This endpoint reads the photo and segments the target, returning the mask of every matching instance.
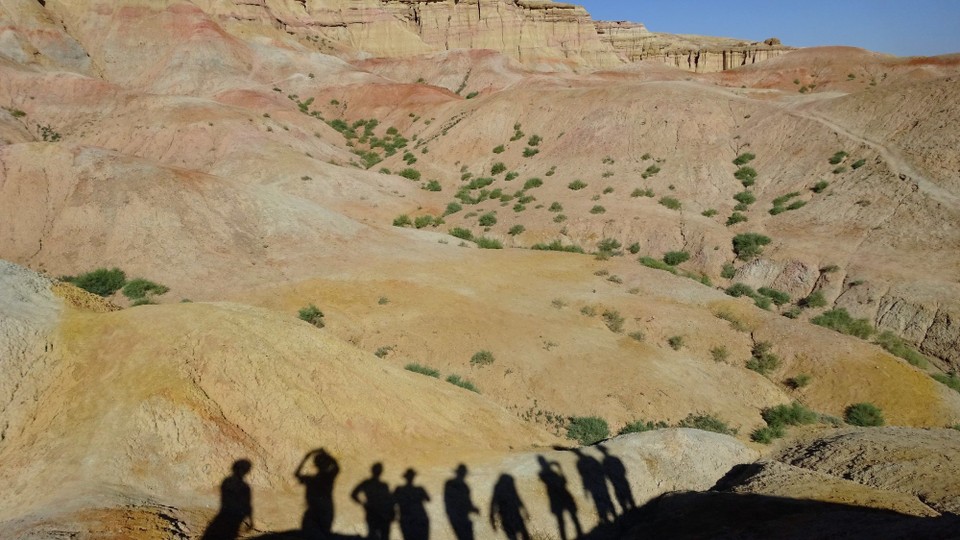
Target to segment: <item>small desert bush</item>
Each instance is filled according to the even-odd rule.
[[[733,212],[728,218],[725,224],[727,227],[735,225],[739,223],[748,221],[747,216],[739,212]]]
[[[469,241],[473,239],[473,235],[471,231],[467,229],[459,227],[455,227],[449,231],[450,235],[461,239]]]
[[[646,336],[645,336],[644,332],[640,331],[636,331],[629,333],[628,336],[638,342],[642,342],[644,341]]]
[[[666,253],[663,258],[663,262],[670,266],[676,266],[690,259],[690,254],[685,251],[672,251]]]
[[[874,328],[867,319],[855,319],[849,315],[845,308],[835,308],[811,319],[811,323],[834,330],[841,333],[865,339],[869,338],[874,332]]]
[[[881,409],[871,403],[857,403],[847,407],[844,412],[844,420],[848,423],[852,425],[864,427],[874,427],[884,425],[885,421]]]
[[[505,146],[503,145],[499,145],[493,149],[493,153],[498,154],[503,153],[505,150]]]
[[[410,363],[405,366],[406,370],[423,375],[435,378],[439,378],[440,372],[433,368],[416,363]]]
[[[412,168],[405,168],[398,173],[399,176],[406,178],[410,180],[419,181],[421,177],[421,173],[417,170]]]
[[[780,405],[763,409],[761,415],[765,422],[770,426],[792,426],[812,424],[817,422],[819,417],[816,413],[798,402],[795,402],[790,405]]]
[[[516,236],[523,233],[526,230],[524,226],[520,224],[512,226],[508,231],[508,234],[512,236]]]
[[[318,328],[323,328],[325,324],[323,319],[324,315],[322,311],[313,304],[309,304],[307,307],[301,308],[298,312],[298,317],[302,320]]]
[[[745,187],[749,187],[753,185],[757,177],[757,171],[751,167],[745,166],[740,168],[734,173],[734,177],[741,181],[741,182]]]
[[[676,273],[678,271],[676,269],[660,260],[654,259],[650,257],[645,256],[639,258],[638,261],[643,265],[650,268],[667,271],[672,273]]]
[[[558,202],[553,202],[548,209],[548,211],[553,212],[559,212],[563,211],[563,206]]]
[[[567,431],[566,438],[576,440],[583,446],[589,446],[609,438],[610,434],[609,427],[606,421],[602,418],[595,416],[587,417],[571,417],[567,424]]]
[[[404,214],[399,216],[393,220],[393,226],[398,227],[404,227],[411,226],[413,223],[411,219],[408,215]]]
[[[766,375],[775,370],[780,366],[780,359],[774,354],[770,350],[772,346],[769,342],[757,342],[752,349],[752,358],[747,362],[746,367],[762,375]]]
[[[75,277],[71,276],[66,276],[61,279],[80,288],[97,295],[104,297],[110,296],[122,288],[126,283],[126,276],[124,272],[117,268],[110,269],[100,268]]]
[[[470,361],[471,365],[480,366],[490,365],[490,364],[494,363],[495,359],[494,355],[489,351],[485,350],[482,350],[477,352],[472,356]]]
[[[734,195],[733,199],[744,205],[748,205],[753,204],[756,200],[756,196],[752,192],[748,191],[743,191]]]
[[[885,331],[875,338],[875,342],[890,353],[903,359],[915,366],[922,368],[928,367],[929,363],[928,358],[901,338],[889,331]]]
[[[476,393],[480,393],[478,388],[470,381],[466,379],[464,379],[458,375],[452,374],[447,377],[446,380],[449,383],[459,387]]]
[[[786,380],[786,384],[791,388],[794,389],[798,389],[808,386],[812,379],[811,375],[805,374],[799,374]]]
[[[829,163],[833,165],[837,165],[841,163],[849,154],[844,151],[838,151],[829,159]]]
[[[485,214],[479,217],[478,224],[484,227],[489,227],[495,225],[497,222],[497,218],[494,212],[490,212]]]
[[[475,244],[481,249],[497,249],[495,250],[504,249],[501,241],[496,239],[483,236],[475,237],[474,240]]]
[[[623,330],[624,319],[617,310],[607,310],[601,315],[608,329],[615,333],[621,333]]]
[[[777,306],[781,306],[790,302],[790,296],[785,292],[766,287],[760,287],[757,292],[762,295],[771,299]]]
[[[491,168],[490,173],[495,176],[506,171],[507,169],[506,165],[502,162],[498,162],[493,164]]]
[[[941,383],[958,392],[960,392],[960,377],[956,373],[952,373],[947,375],[941,374],[936,374],[932,375],[932,378]]]
[[[703,413],[691,413],[678,423],[677,427],[685,428],[689,428],[729,435],[736,435],[737,430],[730,428],[726,422],[719,418],[711,414]]]
[[[718,214],[718,210],[711,208],[702,212],[701,215],[705,217],[712,217]]]
[[[745,165],[757,157],[752,153],[747,152],[738,156],[733,160],[733,164],[739,167]]]
[[[659,204],[669,209],[674,210],[679,210],[682,206],[681,202],[675,198],[671,197],[663,197],[659,200]]]
[[[820,181],[815,184],[811,189],[814,193],[822,193],[829,186],[829,182],[825,181]]]
[[[670,347],[674,350],[680,350],[684,346],[685,342],[685,337],[677,335],[672,337],[668,338],[668,343]]]
[[[745,261],[757,257],[763,253],[763,246],[770,244],[771,240],[769,237],[755,233],[743,233],[735,236],[732,241],[733,246],[733,250],[740,259]]]
[[[618,435],[622,435],[634,433],[640,433],[660,429],[667,429],[669,426],[666,422],[660,421],[655,422],[651,421],[636,420],[629,423],[619,430]]]
[[[568,189],[576,191],[581,190],[585,188],[588,184],[578,179],[568,184]]]
[[[536,244],[531,247],[532,250],[566,252],[583,254],[584,250],[580,246],[574,245],[563,245],[560,239],[547,243],[540,243]]]
[[[122,292],[126,297],[132,300],[137,300],[144,299],[153,295],[162,295],[168,292],[169,288],[163,285],[158,284],[148,280],[139,278],[130,281],[123,287]]]
[[[461,211],[463,208],[461,204],[454,202],[450,202],[447,206],[443,215],[445,216],[454,214]]]
[[[725,346],[717,346],[710,349],[711,356],[715,362],[725,362],[729,357],[729,352]]]
[[[543,185],[543,181],[539,178],[530,178],[524,183],[523,190],[527,190],[539,187]]]
[[[815,291],[799,301],[799,305],[802,307],[811,308],[819,308],[827,306],[827,302],[822,291]]]
[[[600,214],[606,213],[606,209],[602,206],[600,205],[596,205],[591,208],[590,213],[595,215]]]

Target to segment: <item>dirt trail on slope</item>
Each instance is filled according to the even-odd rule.
[[[960,206],[960,197],[929,180],[910,164],[895,150],[888,146],[852,132],[846,128],[812,111],[794,106],[785,108],[786,112],[794,116],[817,122],[835,131],[840,135],[870,147],[879,153],[893,173],[905,179],[914,182],[922,192],[938,202],[954,207]]]

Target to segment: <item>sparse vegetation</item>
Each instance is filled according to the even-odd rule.
[[[532,250],[549,251],[557,251],[562,252],[577,253],[581,254],[585,253],[581,247],[576,245],[563,245],[561,240],[557,239],[548,244],[542,243],[538,243],[531,247]]]
[[[821,308],[827,306],[827,301],[822,291],[814,291],[806,297],[800,300],[799,305],[805,308]]]
[[[768,342],[756,342],[752,348],[752,357],[746,364],[747,369],[754,371],[762,375],[766,375],[775,370],[780,366],[780,361],[778,357],[771,352],[772,345]]]
[[[660,429],[665,429],[670,426],[666,422],[660,421],[655,422],[651,421],[636,420],[629,423],[619,430],[618,435],[622,435],[634,433],[640,433]]]
[[[745,187],[750,187],[755,183],[757,176],[756,170],[749,166],[745,166],[740,168],[734,173],[734,177],[741,181],[742,185]]]
[[[739,212],[733,212],[728,218],[726,222],[726,226],[731,226],[735,225],[739,223],[748,221],[747,216]]]
[[[932,375],[932,378],[941,383],[954,390],[955,391],[960,392],[960,376],[957,375],[957,373],[951,373],[946,375],[942,374],[936,374]]]
[[[610,437],[609,427],[606,421],[602,418],[595,416],[589,416],[587,417],[571,417],[567,424],[567,431],[566,438],[576,440],[583,446],[593,445]]]
[[[672,251],[666,253],[663,258],[664,263],[670,266],[676,266],[690,259],[690,254],[685,251]]]
[[[659,200],[659,204],[660,204],[672,210],[679,210],[682,205],[680,201],[675,198],[671,197],[663,197]]]
[[[417,170],[412,168],[405,168],[398,173],[398,175],[404,178],[415,181],[419,181],[421,177],[421,173]]]
[[[721,271],[721,277],[727,279],[733,279],[736,274],[736,269],[734,265],[729,263],[725,263]]]
[[[751,161],[755,159],[756,156],[752,153],[747,152],[738,156],[733,160],[733,164],[739,167],[745,165]]]
[[[763,246],[770,244],[771,240],[769,237],[755,233],[746,233],[737,235],[732,239],[733,249],[737,256],[742,260],[747,261],[759,256],[763,253]]]
[[[61,279],[89,292],[104,297],[111,296],[123,287],[126,283],[126,276],[123,271],[117,268],[109,269],[103,268],[99,268],[90,272],[75,277],[71,276],[65,276]]]
[[[863,339],[867,339],[874,333],[874,329],[867,319],[855,319],[849,315],[845,308],[836,308],[825,312],[818,316],[811,319],[811,323],[831,329],[844,334],[851,335]]]
[[[621,316],[619,312],[615,310],[607,310],[601,315],[604,322],[608,329],[615,333],[622,333],[625,319]]]
[[[930,365],[928,358],[897,335],[889,331],[884,331],[875,338],[875,342],[890,353],[905,360],[912,365],[922,368],[926,368]]]
[[[453,374],[446,377],[446,382],[467,390],[477,393],[480,393],[479,389],[470,381],[461,377],[458,375]]]
[[[873,404],[866,402],[853,404],[847,407],[844,412],[844,420],[849,424],[862,427],[872,427],[881,426],[885,424],[882,410]]]
[[[445,216],[454,214],[461,211],[463,208],[461,204],[454,202],[450,202],[447,206],[443,215]]]
[[[702,212],[701,215],[705,217],[712,217],[718,214],[718,210],[711,208]]]
[[[677,336],[672,336],[668,338],[668,343],[671,348],[676,351],[680,350],[684,346],[685,342],[684,336],[676,335]]]
[[[481,249],[497,249],[495,250],[503,249],[503,243],[499,240],[483,236],[475,237],[474,240],[475,244]]]
[[[577,179],[568,184],[568,189],[576,191],[586,188],[588,184],[581,180]]]
[[[729,357],[729,352],[725,346],[717,346],[710,349],[710,353],[712,358],[715,362],[726,362]]]
[[[591,208],[590,213],[595,215],[600,214],[606,213],[606,209],[602,206],[600,205],[596,205]]]
[[[439,378],[440,372],[433,368],[416,363],[410,363],[405,366],[406,370],[423,375],[434,378]]]
[[[149,298],[149,297],[162,295],[168,292],[170,288],[148,280],[138,278],[130,281],[123,286],[122,293],[128,298],[132,300],[139,300]]]
[[[815,193],[822,193],[830,184],[826,181],[819,181],[810,189]]]
[[[309,304],[309,305],[299,310],[298,317],[302,320],[318,328],[324,328],[325,325],[323,312],[313,304]]]
[[[526,229],[523,225],[518,224],[513,226],[509,229],[508,234],[512,236],[516,236],[523,233]]]
[[[660,260],[651,258],[652,257],[643,256],[637,260],[643,265],[650,268],[667,271],[676,274],[677,270],[671,266],[665,263]]]
[[[790,296],[785,292],[766,287],[760,287],[757,292],[760,294],[769,298],[778,306],[784,305],[790,302]]]
[[[737,435],[737,430],[730,428],[727,423],[718,417],[711,414],[703,413],[691,413],[677,424],[677,427],[685,428],[689,428],[729,435]]]
[[[494,355],[489,351],[485,350],[481,350],[472,355],[470,361],[471,365],[478,366],[483,366],[490,365],[494,363],[495,359]]]
[[[532,189],[539,187],[543,185],[543,181],[539,178],[530,178],[524,183],[523,190],[527,190]]]
[[[644,341],[646,337],[643,331],[635,331],[628,334],[629,337],[638,342],[642,342]]]
[[[807,374],[799,374],[786,380],[786,385],[793,389],[798,389],[803,388],[809,385],[812,380],[811,376]]]
[[[833,165],[837,165],[843,162],[849,154],[844,151],[838,151],[829,159],[829,163]]]
[[[494,226],[497,222],[497,218],[494,212],[490,212],[480,216],[478,222],[480,226],[487,227]]]

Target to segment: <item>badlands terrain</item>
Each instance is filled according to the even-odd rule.
[[[902,59],[846,47],[795,49],[780,43],[654,33],[638,23],[595,21],[579,6],[542,0],[0,0],[0,538],[354,538],[378,527],[396,538],[960,538],[960,55]]]

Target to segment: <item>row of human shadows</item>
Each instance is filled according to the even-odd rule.
[[[366,517],[367,537],[373,540],[388,540],[392,523],[397,520],[404,540],[429,540],[430,522],[425,505],[432,500],[427,490],[416,484],[416,470],[407,468],[403,476],[405,482],[392,490],[383,479],[384,465],[376,462],[371,468],[370,477],[359,483],[350,493],[351,499],[363,507]],[[338,537],[332,530],[335,513],[333,491],[340,468],[337,460],[324,449],[317,449],[306,454],[296,469],[295,476],[305,489],[306,508],[296,538],[321,539]],[[623,462],[600,444],[603,459],[599,460],[578,450],[572,450],[578,457],[576,466],[587,498],[593,501],[601,524],[614,522],[617,514],[610,487],[621,511],[625,512],[636,507]],[[251,487],[244,481],[252,466],[251,461],[243,459],[233,463],[232,472],[221,484],[221,508],[203,533],[203,540],[235,540],[244,531],[254,530]],[[503,533],[508,540],[531,540],[527,525],[529,513],[518,492],[514,478],[508,474],[501,474],[493,488],[488,516],[492,528]],[[583,535],[576,502],[568,487],[568,481],[559,463],[541,455],[537,457],[540,468],[539,477],[546,490],[550,512],[554,515],[561,539],[568,540],[568,521],[577,538]],[[474,516],[480,516],[480,510],[475,506],[467,480],[468,468],[461,463],[444,485],[443,500],[448,520],[457,540],[474,540]],[[307,475],[303,469],[312,460],[316,472]]]

